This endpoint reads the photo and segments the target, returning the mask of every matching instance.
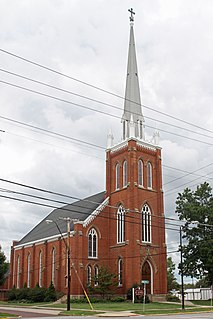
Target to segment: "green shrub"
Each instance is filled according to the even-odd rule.
[[[8,300],[8,301],[12,301],[16,300],[16,288],[15,287],[11,289],[10,289],[7,294]]]
[[[116,297],[115,297],[110,300],[113,302],[124,302],[126,299],[124,297],[120,296]]]
[[[29,299],[33,302],[43,302],[45,298],[46,290],[46,288],[44,288],[36,286],[36,287],[30,290],[30,294]]]
[[[170,302],[180,302],[180,299],[176,296],[171,294],[167,294],[166,296],[166,300]]]
[[[57,300],[57,296],[54,285],[53,284],[51,280],[51,283],[47,290],[46,289],[44,301],[47,302],[51,301],[55,301]]]

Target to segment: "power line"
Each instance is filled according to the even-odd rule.
[[[104,102],[99,100],[95,99],[82,95],[75,93],[69,90],[67,90],[51,85],[47,83],[30,78],[13,72],[3,69],[0,68],[0,71],[32,82],[60,91],[64,93],[70,94],[78,97],[86,99],[90,101],[94,102],[113,108],[117,110],[123,111],[123,108]],[[213,136],[211,136],[201,133],[196,132],[192,130],[179,126],[173,124],[157,119],[151,118],[153,117],[144,116],[144,118],[146,118],[150,120],[164,124],[180,129],[184,130],[191,133],[203,136],[209,138],[213,138]],[[131,112],[131,114],[137,115],[141,115],[140,114],[135,112]],[[129,112],[130,114],[130,111],[126,111]]]
[[[0,181],[4,182],[18,186],[31,189],[37,191],[59,196],[69,198],[73,200],[76,200],[84,202],[88,202],[94,204],[101,205],[102,203],[90,200],[86,198],[87,199],[83,199],[78,197],[71,196],[66,194],[64,194],[41,188],[39,188],[29,185],[12,181],[7,179],[4,179],[0,178]],[[180,221],[177,219],[171,218],[163,216],[160,216],[152,214],[152,216],[158,217],[161,218],[172,221]],[[118,206],[110,205],[109,205],[107,204],[106,206],[110,208],[116,209],[117,212]],[[50,199],[45,199],[47,198],[32,195],[32,197],[34,197],[39,199],[52,200]],[[134,210],[125,209],[129,212],[137,213],[139,214],[141,213]],[[56,201],[61,204],[69,205],[70,203],[65,202],[61,201]],[[23,192],[19,194],[25,195],[29,195],[27,193],[23,193]],[[10,191],[15,193],[19,193],[15,191]],[[78,206],[75,202],[74,201],[75,206]],[[79,206],[79,207],[83,207],[81,206]]]
[[[168,117],[176,120],[186,124],[200,129],[208,132],[213,133],[213,131],[207,129],[194,124],[166,113],[155,109],[151,107],[144,105],[128,99],[125,99],[124,97],[109,91],[96,86],[88,83],[86,82],[70,76],[58,71],[51,68],[35,62],[8,51],[0,48],[0,51],[4,53],[14,57],[31,64],[49,71],[56,74],[67,78],[77,82],[95,89],[108,94],[114,96],[123,100],[126,100],[133,103],[141,106],[159,114],[161,114]]]
[[[20,89],[46,97],[58,101],[75,106],[91,111],[104,115],[110,116],[111,117],[120,119],[120,116],[117,116],[104,111],[99,110],[80,104],[69,101],[52,95],[44,93],[31,89],[18,85],[6,81],[0,80],[0,84],[1,83]],[[208,145],[213,146],[213,143],[211,143],[200,140],[186,136],[176,133],[168,131],[158,128],[159,131],[169,134],[173,135],[190,140]],[[155,129],[155,128],[149,125],[147,125],[145,126],[153,129]]]

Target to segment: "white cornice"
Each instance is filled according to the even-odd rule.
[[[14,246],[14,249],[17,250],[23,247],[26,248],[24,247],[29,247],[29,245],[37,244],[35,245],[41,244],[47,241],[48,242],[53,241],[55,238],[55,240],[59,237],[63,237],[65,238],[67,237],[67,233],[63,233],[62,236],[60,235],[62,234],[58,234],[48,237],[42,238],[38,240],[36,240],[29,242]],[[74,231],[71,231],[70,235],[74,234]]]
[[[108,205],[109,201],[109,197],[108,197],[92,212],[83,222],[83,227],[89,226],[87,225],[92,222],[101,211]]]
[[[149,142],[144,141],[142,140],[138,140],[137,138],[137,145],[143,147],[147,149],[149,149],[153,151],[156,151],[157,149],[161,149],[161,147],[155,145]]]
[[[128,142],[132,140],[134,140],[138,146],[140,146],[150,150],[155,151],[158,149],[160,149],[161,151],[162,148],[147,141],[141,140],[137,138],[135,138],[131,137],[115,145],[110,148],[109,148],[105,151],[111,151],[113,153],[118,151],[128,146]]]

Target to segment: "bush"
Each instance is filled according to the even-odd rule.
[[[120,296],[116,297],[115,297],[110,300],[113,302],[124,302],[126,299],[124,297]]]
[[[46,289],[44,301],[47,302],[52,301],[56,301],[57,299],[57,297],[54,285],[53,284],[51,280],[51,283],[47,290]]]
[[[166,296],[166,300],[170,302],[180,302],[180,299],[176,296],[171,294],[167,294]]]
[[[33,302],[43,302],[45,298],[46,288],[39,287],[35,286],[37,287],[30,289],[29,299]]]
[[[52,301],[56,301],[57,299],[57,294],[55,290],[54,285],[51,283],[48,289],[41,287],[40,288],[37,284],[35,288],[28,288],[24,287],[19,289],[13,288],[8,292],[8,300],[10,301],[29,302],[40,302],[47,301],[45,302]]]

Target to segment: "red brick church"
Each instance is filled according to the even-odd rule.
[[[151,142],[145,139],[144,128],[144,120],[142,112],[136,56],[133,25],[133,12],[131,12],[130,23],[130,36],[124,108],[121,120],[123,132],[122,141],[117,144],[113,143],[113,133],[108,133],[106,155],[106,190],[53,211],[18,242],[14,242],[11,251],[11,266],[10,287],[15,286],[20,289],[25,284],[29,287],[34,287],[38,282],[40,286],[48,287],[52,281],[57,291],[67,292],[67,276],[68,270],[66,240],[71,250],[71,261],[70,265],[71,283],[70,296],[79,296],[83,295],[82,283],[84,287],[91,283],[92,276],[96,276],[97,280],[94,284],[98,285],[98,273],[101,266],[106,266],[118,276],[118,285],[116,293],[123,296],[133,284],[140,284],[142,280],[148,280],[147,292],[154,297],[167,294],[167,279],[165,229],[162,182],[161,148],[157,145],[159,135],[156,131]],[[48,225],[47,220],[52,221]]]

